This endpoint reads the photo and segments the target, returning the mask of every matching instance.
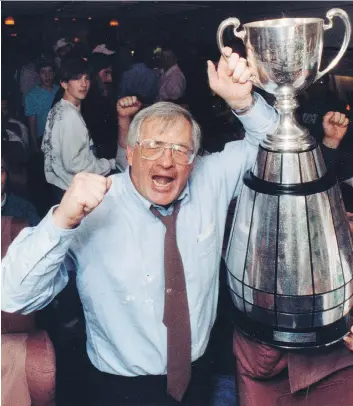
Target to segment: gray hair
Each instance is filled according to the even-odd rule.
[[[192,139],[194,152],[197,153],[200,147],[201,141],[201,130],[199,125],[195,120],[189,111],[178,105],[170,102],[158,102],[138,112],[132,121],[129,128],[127,139],[127,144],[132,147],[134,147],[140,138],[140,131],[142,123],[149,118],[158,118],[167,125],[174,123],[176,118],[183,117],[189,122],[192,128]]]

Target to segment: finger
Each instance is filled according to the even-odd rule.
[[[207,62],[207,71],[209,83],[211,89],[215,89],[218,78],[218,75],[214,64],[209,59]]]
[[[246,65],[246,61],[244,58],[240,58],[240,57],[238,54],[234,53],[232,53],[228,60],[227,72],[229,76],[231,76],[238,65],[238,63],[241,63]]]
[[[331,120],[332,123],[335,124],[339,124],[341,116],[341,113],[337,112],[335,112],[333,118]]]
[[[342,128],[343,127],[346,120],[346,116],[345,115],[341,113],[340,115],[339,124]]]
[[[232,53],[232,49],[228,47],[226,47],[222,49],[222,54],[219,60],[218,66],[217,67],[217,71],[220,72],[226,72],[226,71],[228,64],[229,58],[231,57]]]
[[[222,47],[222,54],[226,56],[228,59],[231,56],[232,52],[232,48],[228,47],[224,47],[223,49]]]
[[[93,184],[86,186],[85,193],[85,194],[82,193],[81,197],[79,200],[80,203],[83,207],[89,209],[87,210],[92,210],[96,207],[103,201],[106,189],[106,187],[102,188],[102,185],[91,185]]]
[[[334,115],[334,112],[332,111],[328,111],[330,112],[327,112],[323,118],[323,122],[326,123],[327,123],[331,120]]]
[[[254,76],[249,68],[247,68],[240,77],[239,79],[239,83],[244,84],[252,79],[253,77]]]
[[[106,193],[109,191],[112,185],[112,179],[113,178],[109,177],[107,178],[106,179]]]
[[[236,83],[239,82],[240,78],[243,74],[245,74],[248,69],[247,64],[245,63],[240,59],[237,64],[232,75],[232,81]]]

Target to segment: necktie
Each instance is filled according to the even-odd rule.
[[[180,202],[177,202],[171,215],[167,216],[162,216],[157,209],[151,206],[151,210],[154,215],[159,218],[166,228],[164,251],[165,283],[165,298],[163,322],[167,329],[167,391],[176,400],[181,401],[190,381],[191,373],[191,335],[190,320],[183,264],[177,244],[176,237],[176,220],[180,207]]]

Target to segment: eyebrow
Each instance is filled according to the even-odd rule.
[[[153,140],[157,142],[162,142],[166,144],[170,144],[177,145],[190,149],[194,149],[188,145],[184,143],[176,142],[167,142],[160,140]]]

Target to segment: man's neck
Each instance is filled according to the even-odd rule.
[[[50,86],[46,86],[42,84],[40,84],[40,87],[45,90],[50,92],[50,90],[51,92],[53,88],[53,84]]]
[[[81,102],[82,101],[72,97],[65,92],[63,98],[65,100],[69,102],[75,106],[75,107],[80,108]]]

